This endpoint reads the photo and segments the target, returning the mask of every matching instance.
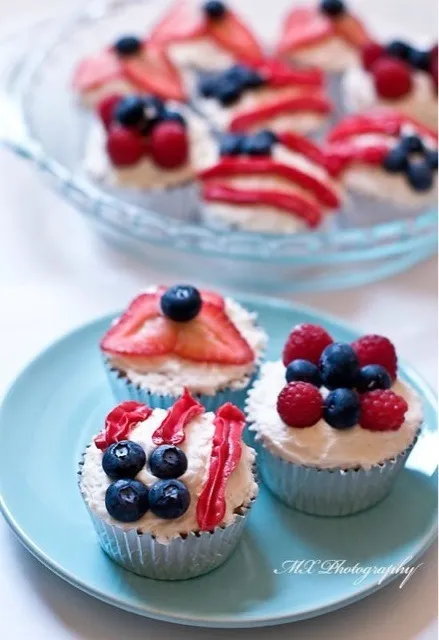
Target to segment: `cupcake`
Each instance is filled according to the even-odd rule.
[[[437,77],[438,69],[438,59],[437,46],[428,50],[420,50],[402,41],[394,41],[386,46],[375,43],[369,43],[363,48],[361,65],[350,69],[345,73],[342,83],[342,91],[345,107],[350,111],[356,112],[376,107],[390,107],[437,131],[438,113]]]
[[[208,412],[186,391],[167,411],[131,401],[116,406],[106,417],[104,430],[95,438],[86,450],[80,465],[79,487],[102,547],[111,559],[129,571],[146,577],[165,580],[177,580],[195,577],[215,569],[231,555],[239,541],[250,509],[258,491],[253,472],[255,452],[241,441],[246,416],[230,402],[218,408],[215,414]]]
[[[379,221],[420,213],[430,206],[435,206],[437,198],[437,182],[438,150],[436,132],[397,111],[386,109],[377,109],[361,114],[348,116],[337,124],[329,133],[328,142],[324,149],[332,174],[340,179],[343,184],[352,194],[350,209],[352,214],[357,216],[359,220]]]
[[[243,407],[247,390],[258,369],[266,341],[266,335],[256,322],[256,317],[232,299],[207,291],[199,291],[191,285],[177,285],[172,287],[152,287],[134,299],[123,314],[117,318],[102,339],[100,344],[112,389],[117,400],[138,400],[153,408],[169,408],[186,387],[210,411],[228,401]]]
[[[255,66],[235,65],[222,72],[206,74],[199,79],[198,94],[201,98],[197,103],[199,110],[207,116],[217,129],[238,132],[252,132],[262,128],[267,128],[275,132],[294,131],[305,133],[315,132],[325,124],[331,112],[331,104],[325,95],[323,74],[317,70],[295,69],[279,61],[267,60]]]
[[[236,12],[231,10],[225,3],[217,1],[177,0],[151,33],[148,42],[165,50],[175,65],[183,69],[193,69],[212,70],[226,68],[236,61],[246,62],[252,64],[259,61],[263,56],[261,47],[256,38]]]
[[[340,188],[336,180],[331,177],[326,169],[326,159],[318,146],[302,136],[292,133],[275,134],[269,131],[261,131],[255,134],[227,134],[222,137],[219,147],[219,158],[209,167],[197,173],[201,184],[201,193],[204,205],[202,213],[206,224],[257,232],[290,234],[323,226],[340,205],[342,197]]]
[[[249,393],[247,404],[248,421],[258,454],[258,462],[261,478],[274,494],[289,506],[314,515],[337,516],[352,514],[373,506],[388,494],[417,439],[423,419],[421,402],[415,391],[397,376],[397,357],[392,343],[385,337],[374,335],[363,336],[351,344],[334,343],[330,335],[321,327],[304,324],[293,329],[284,348],[282,361],[268,362],[262,366],[260,377]]]

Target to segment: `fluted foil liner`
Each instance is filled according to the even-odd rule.
[[[412,444],[396,457],[367,469],[324,469],[296,464],[285,460],[274,454],[259,440],[252,443],[258,453],[257,460],[259,473],[262,480],[277,497],[289,506],[309,514],[324,516],[346,516],[362,511],[376,504],[388,495],[418,437],[419,431]]]

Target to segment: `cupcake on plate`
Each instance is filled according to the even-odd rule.
[[[247,412],[258,455],[258,462],[261,478],[274,494],[288,505],[311,514],[326,516],[341,516],[355,513],[375,505],[388,494],[417,439],[423,421],[421,400],[410,386],[398,377],[396,352],[392,344],[386,337],[374,335],[363,336],[350,345],[335,342],[322,327],[304,324],[293,329],[284,348],[282,360],[263,364],[260,377],[248,395]]]
[[[267,60],[255,66],[235,65],[222,72],[206,74],[200,78],[198,85],[198,94],[201,98],[197,103],[197,107],[209,118],[216,128],[236,132],[252,132],[262,128],[268,128],[274,132],[293,131],[304,133],[314,132],[323,126],[331,113],[332,105],[325,95],[323,74],[317,70],[295,69],[279,61]]]
[[[214,410],[228,401],[243,407],[247,391],[257,371],[266,343],[266,334],[257,324],[255,314],[248,311],[231,298],[224,298],[210,291],[199,291],[191,285],[178,285],[168,288],[155,286],[136,297],[121,316],[115,320],[102,339],[100,344],[112,389],[117,400],[138,400],[153,408],[169,408],[186,387],[209,410]]]
[[[361,111],[375,107],[390,107],[437,131],[438,115],[438,53],[437,46],[427,50],[416,48],[403,41],[393,41],[386,46],[376,43],[368,43],[362,50],[361,65],[347,70],[342,81],[342,91],[344,104],[349,111]]]
[[[318,146],[301,135],[293,133],[274,134],[270,131],[261,131],[255,134],[226,134],[220,139],[219,156],[211,165],[197,174],[201,184],[201,193],[204,204],[202,214],[206,223],[210,225],[256,232],[289,234],[321,227],[327,223],[342,202],[342,193],[337,181],[330,176],[326,168],[326,158]]]
[[[186,390],[168,411],[131,401],[116,406],[106,417],[104,430],[94,438],[81,460],[79,474],[79,487],[102,547],[112,560],[128,570],[145,577],[166,580],[177,580],[195,577],[215,569],[231,555],[239,541],[250,509],[258,491],[253,472],[255,452],[241,441],[246,416],[230,402],[218,408],[215,414],[206,411]]]

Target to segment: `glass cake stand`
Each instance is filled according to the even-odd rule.
[[[330,230],[301,233],[293,236],[252,233],[210,228],[197,220],[196,208],[200,207],[194,186],[194,212],[186,218],[161,210],[158,201],[138,192],[105,187],[92,181],[83,171],[82,162],[85,144],[92,118],[77,102],[70,89],[71,72],[79,59],[112,41],[123,32],[132,32],[138,24],[144,33],[164,9],[165,2],[154,0],[108,0],[88,3],[82,11],[61,22],[44,23],[4,40],[0,48],[0,141],[21,156],[33,162],[40,171],[50,176],[52,185],[83,213],[91,223],[113,243],[163,269],[177,269],[182,278],[200,277],[209,283],[242,289],[274,292],[325,289],[359,285],[392,275],[434,254],[437,248],[437,210],[430,210],[409,218],[381,220],[375,225],[370,217],[355,221],[341,214]]]

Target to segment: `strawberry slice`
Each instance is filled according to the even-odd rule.
[[[332,21],[315,7],[304,7],[294,9],[289,13],[284,23],[284,28],[276,50],[278,55],[284,55],[306,46],[317,44],[331,36],[334,32],[334,26]]]
[[[296,68],[279,60],[268,59],[255,67],[268,81],[269,86],[274,87],[298,86],[318,88],[322,88],[324,84],[324,74],[318,69],[311,68],[307,69],[302,69]]]
[[[184,89],[178,72],[169,59],[165,51],[158,46],[148,44],[145,48],[142,55],[125,59],[120,62],[124,74],[129,80],[143,91],[154,93],[163,99],[184,101],[186,97]]]
[[[122,69],[119,60],[111,50],[108,50],[101,53],[101,54],[83,59],[76,68],[74,74],[72,82],[74,89],[78,92],[85,92],[96,88],[104,84],[122,78]]]
[[[355,48],[362,49],[367,43],[371,42],[371,37],[359,19],[348,13],[336,18],[333,22],[335,33]]]
[[[370,115],[355,115],[348,117],[337,125],[333,129],[328,136],[328,142],[342,141],[354,136],[370,134],[381,134],[391,136],[395,136],[399,135],[402,122],[401,118],[390,113],[385,117]]]
[[[225,301],[223,297],[216,293],[212,291],[208,290],[202,290],[200,291],[203,303],[207,303],[213,305],[221,310],[225,310]]]
[[[185,41],[201,37],[207,32],[207,21],[204,14],[193,0],[177,0],[170,8],[161,21],[153,29],[149,39],[149,43],[155,43],[166,44]]]
[[[303,155],[313,162],[321,166],[326,166],[326,160],[320,148],[310,140],[294,132],[285,132],[277,135],[278,141],[290,150]]]
[[[345,142],[337,142],[333,144],[329,144],[324,150],[327,158],[327,167],[331,175],[338,176],[346,169],[354,163],[359,163],[369,165],[376,165],[381,166],[389,151],[389,145],[376,143],[369,146],[359,145],[349,141]]]
[[[224,16],[219,20],[209,20],[207,26],[208,34],[222,47],[233,54],[237,60],[251,64],[255,64],[262,60],[263,54],[261,47],[255,37],[239,18],[229,9]]]

